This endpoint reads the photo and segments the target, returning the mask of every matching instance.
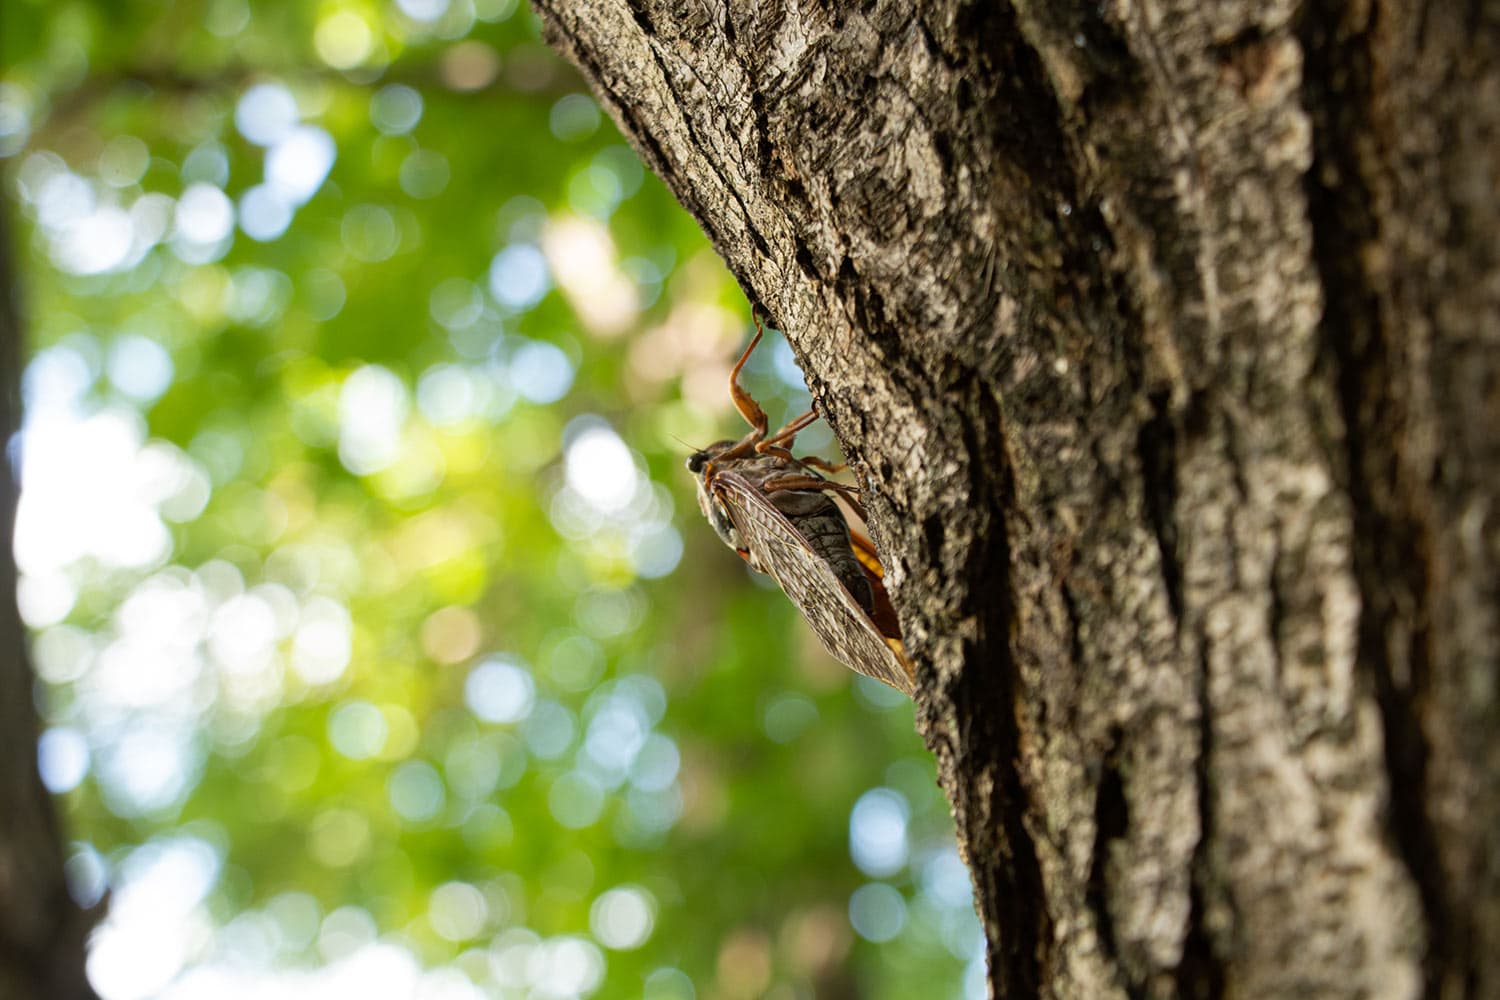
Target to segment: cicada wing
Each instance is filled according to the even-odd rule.
[[[842,584],[828,563],[814,551],[793,523],[774,506],[754,484],[734,472],[724,471],[713,476],[712,485],[715,495],[722,502],[749,552],[751,564],[772,576],[805,617],[828,652],[854,670],[881,681],[911,696],[914,691],[914,671],[901,648],[899,632],[888,638]],[[882,586],[878,592],[887,609],[891,604]]]
[[[889,641],[902,642],[902,635],[896,613],[883,582],[884,570],[877,553],[874,543],[867,533],[867,525],[860,511],[856,510],[849,499],[841,495],[835,495],[834,499],[849,527],[853,552],[862,569],[871,589],[873,607],[870,617],[882,636]]]

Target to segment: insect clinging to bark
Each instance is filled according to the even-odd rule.
[[[899,624],[882,580],[883,572],[871,541],[863,529],[864,512],[855,487],[825,479],[817,470],[836,471],[840,468],[815,457],[795,457],[791,450],[796,435],[818,418],[811,409],[770,435],[766,413],[739,383],[740,372],[763,336],[758,314],[756,333],[730,373],[730,398],[752,428],[742,439],[719,441],[688,457],[687,467],[695,476],[700,507],[717,534],[755,570],[772,576],[802,613],[828,652],[851,668],[910,695],[914,692],[914,671],[903,649]]]

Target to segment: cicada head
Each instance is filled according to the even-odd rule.
[[[708,483],[714,460],[735,445],[735,441],[725,440],[713,444],[689,456],[686,463],[688,470],[694,475],[700,509],[719,537],[729,546],[737,551],[744,551],[744,546],[727,511],[713,495]]]

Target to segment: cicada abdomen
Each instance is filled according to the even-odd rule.
[[[813,467],[829,467],[816,459],[796,458],[790,450],[795,434],[816,418],[811,411],[769,436],[765,414],[738,382],[738,374],[761,337],[759,330],[731,373],[731,396],[753,429],[739,441],[720,441],[691,456],[686,464],[696,477],[700,508],[723,541],[738,552],[754,570],[772,575],[806,618],[826,649],[849,667],[912,695],[914,688],[914,672],[904,653],[899,627],[869,539],[852,534],[849,519],[833,494],[854,492],[852,487],[826,480]]]
[[[850,529],[843,513],[831,497],[823,493],[782,491],[768,494],[769,500],[792,524],[818,556],[827,562],[840,582],[867,614],[874,611],[872,590],[864,569],[855,553]]]

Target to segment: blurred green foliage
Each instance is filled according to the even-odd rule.
[[[636,159],[515,0],[75,2],[8,0],[1,34],[0,161],[18,221],[32,334],[17,551],[46,717],[41,767],[71,819],[73,887],[86,903],[110,888],[113,912],[91,946],[90,974],[106,1000],[154,996],[915,997],[975,995],[981,974],[969,885],[907,701],[829,661],[779,592],[752,578],[700,521],[681,462],[688,449],[737,431],[724,379],[748,333],[746,304],[694,225]],[[805,409],[808,395],[782,340],[756,354],[748,383],[776,420]],[[820,427],[802,437],[806,451],[833,448]]]

